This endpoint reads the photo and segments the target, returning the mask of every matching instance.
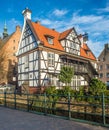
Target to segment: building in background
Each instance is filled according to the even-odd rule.
[[[14,32],[10,35],[8,34],[6,24],[5,24],[3,33],[3,37],[1,38],[0,39],[0,84],[14,84],[16,83],[17,69],[17,59],[16,54],[18,47],[19,41],[21,34],[20,26],[16,26],[16,28],[15,32]]]
[[[106,83],[109,89],[109,44],[105,44],[103,51],[101,53],[98,58],[98,67],[99,79],[105,83]]]
[[[92,52],[87,45],[85,39],[88,38],[84,35],[78,35],[75,29],[76,28],[71,28],[61,33],[58,32],[54,29],[50,29],[41,25],[39,21],[35,22],[31,22],[31,12],[28,8],[23,11],[24,19],[24,24],[21,37],[17,54],[18,58],[18,86],[30,93],[36,92],[42,88],[49,86],[55,86],[58,88],[63,86],[64,84],[60,82],[59,81],[58,76],[60,72],[62,66],[64,66],[68,65],[73,67],[74,69],[74,76],[70,85],[71,85],[72,89],[79,90],[80,85],[86,86],[88,85],[91,79],[97,75],[96,69],[96,59]]]

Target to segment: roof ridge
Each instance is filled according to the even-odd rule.
[[[49,30],[54,31],[58,33],[60,33],[58,31],[53,28],[50,28],[38,23],[34,22],[31,21],[31,22],[40,26]]]
[[[73,27],[71,28],[70,28],[60,33],[59,40],[61,40],[65,38],[67,35],[68,37],[68,34],[75,28]]]

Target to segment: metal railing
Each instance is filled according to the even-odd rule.
[[[109,127],[109,96],[105,96],[103,93],[101,96],[87,96],[69,95],[71,94],[65,95],[47,95],[46,93],[42,94],[22,94],[20,95],[16,93],[6,93],[6,92],[0,94],[0,106],[8,107],[10,108],[22,110],[35,113],[53,116],[55,116],[71,120],[73,120],[90,123]]]

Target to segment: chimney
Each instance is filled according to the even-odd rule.
[[[83,41],[86,42],[88,41],[88,33],[85,32],[83,35]]]
[[[53,31],[55,31],[55,28],[52,28]]]
[[[106,55],[108,51],[109,54],[109,44],[107,44],[109,43],[105,44],[105,55]]]
[[[82,34],[79,34],[78,37],[81,43],[81,47],[83,47],[83,43],[84,43]]]
[[[105,44],[105,49],[108,50],[109,50],[109,44],[107,44],[109,43]]]
[[[18,24],[16,27],[16,31],[21,31],[20,28],[20,26]]]
[[[28,19],[31,20],[31,12],[32,14],[31,9],[30,11],[27,7],[26,9],[22,11],[23,17],[24,15],[24,20]]]
[[[38,20],[34,23],[40,24],[40,21]]]
[[[109,44],[108,43],[104,45],[104,55],[103,59],[105,62],[105,58],[107,54],[108,52],[109,54]]]

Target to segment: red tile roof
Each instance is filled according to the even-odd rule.
[[[72,28],[70,29],[69,29],[61,33],[60,32],[59,40],[61,40],[67,37],[69,33],[74,29]]]
[[[61,44],[60,41],[61,40],[65,38],[67,37],[65,36],[69,36],[68,35],[72,30],[73,28],[67,30],[61,33],[58,32],[52,29],[47,28],[43,26],[38,23],[32,22],[30,21],[31,24],[33,29],[34,29],[34,31],[39,40],[44,44],[44,46],[55,49],[62,51],[64,51],[64,49]],[[87,45],[88,44],[83,43],[83,44],[80,49],[80,56],[93,60],[96,60],[96,58],[92,52]],[[53,38],[53,44],[49,44],[46,37],[49,36]]]
[[[83,43],[82,47],[80,49],[80,56],[93,60],[96,60],[96,58],[92,52],[89,48],[87,44]]]
[[[49,47],[55,49],[62,50],[60,51],[64,50],[64,49],[60,43],[58,39],[59,39],[60,33],[54,30],[47,28],[43,26],[38,23],[31,22],[35,32],[39,39],[39,40],[43,42],[44,46]],[[53,44],[52,45],[48,43],[47,38],[46,40],[46,36],[50,36],[53,37]]]

